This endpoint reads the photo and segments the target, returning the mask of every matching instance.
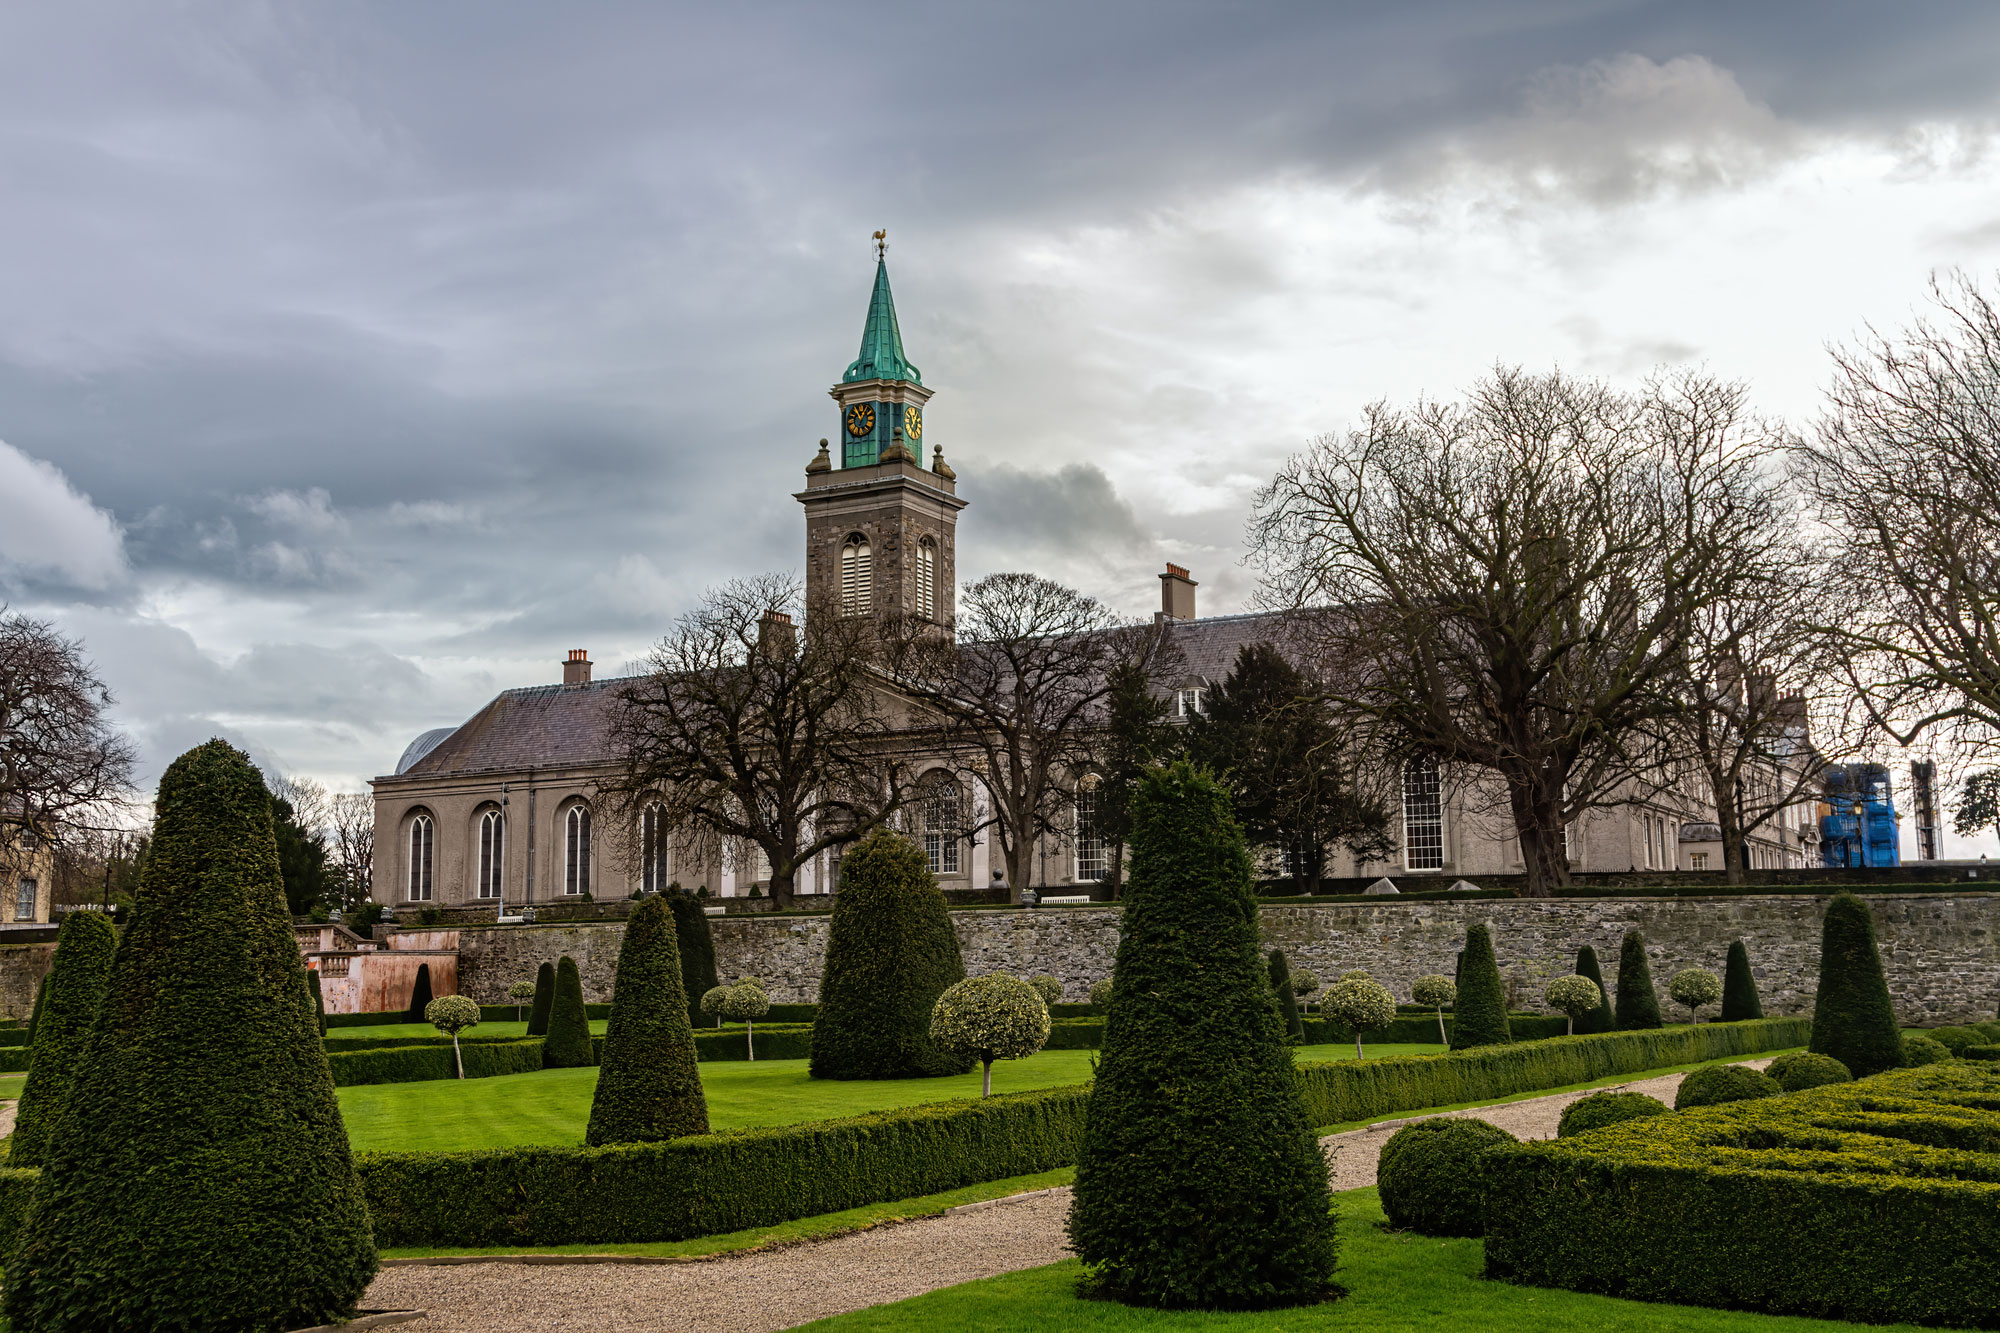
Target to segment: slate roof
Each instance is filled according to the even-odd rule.
[[[1286,637],[1283,618],[1273,613],[1250,613],[1174,622],[1173,639],[1185,659],[1184,677],[1189,681],[1218,682],[1229,673],[1242,647],[1261,641],[1268,641],[1283,647]]]

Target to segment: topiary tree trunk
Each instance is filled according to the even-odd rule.
[[[1619,1030],[1657,1029],[1664,1025],[1652,980],[1643,938],[1638,930],[1629,930],[1622,939],[1616,1002],[1616,1025]]]
[[[571,956],[563,955],[558,960],[553,998],[547,1031],[542,1050],[544,1068],[565,1068],[588,1067],[596,1063],[578,968]]]
[[[697,1066],[688,1003],[681,984],[685,966],[678,950],[675,914],[658,896],[644,900],[628,919],[615,974],[612,1006],[586,1137],[588,1145],[660,1141],[709,1132],[708,1114]]]
[[[169,1328],[191,1333],[302,1328],[348,1319],[378,1266],[368,1216],[325,1053],[310,1014],[308,983],[283,896],[268,793],[249,759],[223,742],[212,741],[176,759],[160,781],[154,837],[138,889],[138,910],[119,944],[99,1016],[70,1086],[68,1111],[46,1145],[43,1167],[5,1275],[4,1312],[16,1333]]]
[[[555,968],[552,963],[545,961],[540,964],[537,972],[534,995],[530,1007],[526,1036],[547,1036],[555,991]]]
[[[1511,1042],[1511,1032],[1506,1009],[1504,988],[1493,951],[1489,927],[1484,923],[1475,923],[1467,927],[1465,946],[1460,956],[1460,977],[1454,1009],[1451,1048],[1457,1050]]]
[[[1274,994],[1277,1011],[1288,1041],[1295,1046],[1304,1040],[1303,1028],[1286,958],[1281,950],[1274,949],[1269,952],[1267,963],[1269,981]]]
[[[965,976],[958,940],[944,900],[921,849],[891,830],[878,829],[852,847],[841,860],[840,892],[835,896],[818,1009],[812,1031],[810,1069],[812,1077],[842,1079],[930,1077],[968,1072],[973,1064],[966,1057],[937,1050],[930,1037],[931,1012],[941,994]]]
[[[410,1023],[426,1022],[425,1013],[434,996],[428,963],[420,964],[414,980],[411,999],[404,1020]]]
[[[60,1120],[74,1075],[95,1023],[110,977],[117,943],[116,932],[107,914],[95,911],[69,912],[61,925],[32,1046],[27,1078],[17,1108],[17,1118],[10,1144],[9,1165],[17,1168],[41,1165],[46,1142]]]
[[[1881,964],[1871,915],[1865,903],[1850,893],[1840,893],[1831,898],[1824,917],[1818,987],[1809,1050],[1839,1060],[1859,1079],[1903,1065],[1901,1035]]]
[[[700,899],[675,885],[664,896],[671,910],[676,933],[682,986],[687,999],[690,1025],[701,1024],[703,1016],[698,1007],[700,998],[718,984],[711,926]]]
[[[1611,992],[1605,984],[1598,959],[1593,947],[1587,944],[1578,949],[1575,974],[1586,977],[1598,986],[1601,998],[1598,1008],[1574,1021],[1574,1032],[1579,1035],[1612,1031],[1616,1025],[1611,1003]]]
[[[1080,1145],[1069,1234],[1096,1290],[1135,1304],[1205,1309],[1277,1306],[1322,1300],[1329,1294],[1336,1254],[1326,1163],[1306,1116],[1270,990],[1258,933],[1250,863],[1228,792],[1201,771],[1183,762],[1145,773],[1135,794],[1131,874],[1102,1046]]]
[[[1764,1015],[1744,941],[1739,939],[1731,943],[1727,956],[1720,1021],[1726,1022],[1762,1019]]]

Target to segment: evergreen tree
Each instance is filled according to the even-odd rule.
[[[1850,893],[1839,893],[1830,900],[1824,918],[1818,987],[1809,1051],[1839,1060],[1858,1080],[1903,1065],[1901,1035],[1881,963],[1871,915],[1865,903]]]
[[[1616,1025],[1611,1005],[1611,992],[1604,982],[1598,958],[1592,946],[1586,944],[1578,950],[1575,974],[1586,977],[1598,986],[1601,998],[1597,1010],[1576,1020],[1574,1026],[1575,1033],[1580,1035],[1612,1031]]]
[[[117,941],[115,929],[106,913],[74,910],[62,922],[50,973],[45,978],[45,996],[37,1018],[27,1078],[18,1105],[8,1162],[13,1167],[37,1166],[43,1161],[46,1143],[60,1120],[70,1086],[93,1028],[110,976]]]
[[[1287,961],[1281,950],[1272,949],[1268,957],[1268,976],[1274,994],[1278,1014],[1288,1042],[1295,1045],[1304,1043],[1303,1027]]]
[[[1097,819],[1109,852],[1111,894],[1114,899],[1122,895],[1125,849],[1130,837],[1133,795],[1141,772],[1166,758],[1179,744],[1179,729],[1172,723],[1173,705],[1153,692],[1153,680],[1144,663],[1123,660],[1109,670],[1103,746],[1099,756],[1102,778],[1098,791]]]
[[[428,963],[421,963],[418,969],[413,983],[412,996],[403,1021],[410,1023],[426,1023],[425,1012],[434,995]]]
[[[664,895],[671,911],[676,933],[681,980],[691,1025],[699,1025],[703,1020],[699,1007],[700,997],[718,984],[713,941],[709,920],[698,898],[675,884]]]
[[[1720,1021],[1726,1022],[1761,1019],[1764,1015],[1744,941],[1739,939],[1731,943],[1727,956]]]
[[[1454,1011],[1451,1048],[1457,1050],[1511,1042],[1511,1032],[1506,1008],[1505,991],[1493,950],[1489,927],[1484,922],[1468,925],[1460,963],[1460,974]]]
[[[1136,799],[1131,890],[1122,921],[1105,1033],[1079,1150],[1069,1234],[1096,1290],[1134,1304],[1203,1309],[1266,1307],[1317,1301],[1329,1295],[1336,1254],[1326,1166],[1300,1098],[1261,952],[1248,854],[1226,790],[1191,764],[1179,762],[1144,776]]]
[[[38,984],[36,996],[26,1028],[26,1042],[31,1047],[39,1024],[48,988],[48,977],[46,972]]]
[[[328,864],[328,856],[323,833],[303,827],[296,819],[293,808],[285,798],[273,795],[270,799],[276,844],[288,911],[295,918],[310,914],[315,905],[333,902],[338,898],[338,886]]]
[[[67,1099],[70,1110],[46,1143],[41,1174],[4,1281],[4,1312],[16,1333],[170,1328],[184,1333],[292,1329],[348,1318],[378,1267],[368,1217],[323,1047],[311,1017],[305,971],[285,906],[268,794],[248,757],[214,740],[176,759],[160,783],[154,840],[139,891],[139,909],[117,948],[105,1000]]]
[[[308,969],[308,979],[316,1026],[322,1039],[326,1036],[328,1028],[324,1003],[321,973],[316,969]]]
[[[937,1050],[930,1037],[931,1012],[942,992],[965,976],[959,944],[944,901],[922,850],[893,831],[878,829],[855,845],[842,860],[840,891],[835,899],[817,1013],[812,1031],[810,1069],[812,1077],[842,1079],[926,1077],[967,1072],[972,1066],[966,1057]]]
[[[538,967],[533,998],[530,1007],[526,1035],[530,1037],[547,1035],[555,989],[555,969],[552,963],[544,961]]]
[[[542,1054],[544,1068],[588,1067],[596,1063],[579,971],[573,959],[563,954],[556,963],[554,993]]]
[[[644,900],[628,919],[618,959],[611,1012],[585,1140],[589,1145],[660,1141],[709,1132],[707,1109],[698,1071],[673,910],[658,896]]]
[[[1621,946],[1615,1017],[1617,1029],[1624,1030],[1659,1028],[1664,1025],[1652,980],[1643,937],[1635,928],[1624,935]]]

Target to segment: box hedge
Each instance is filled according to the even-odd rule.
[[[1497,1148],[1487,1157],[1487,1276],[1640,1299],[1861,1321],[1992,1326],[2000,1314],[2000,1067],[1953,1060],[1789,1095],[1711,1107],[1606,1128],[1586,1136]]]
[[[399,1083],[455,1078],[453,1050],[448,1041],[417,1046],[405,1046],[330,1053],[327,1058],[336,1086]],[[542,1069],[542,1038],[499,1042],[465,1042],[461,1048],[466,1078],[480,1078],[536,1071]]]

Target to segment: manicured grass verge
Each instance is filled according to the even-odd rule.
[[[1376,1330],[1469,1333],[1817,1333],[1838,1333],[1864,1326],[1740,1312],[1645,1304],[1602,1296],[1514,1286],[1480,1280],[1482,1242],[1387,1231],[1373,1188],[1336,1195],[1341,1235],[1338,1280],[1350,1293],[1341,1300],[1317,1306],[1252,1313],[1167,1312],[1079,1299],[1074,1290],[1082,1266],[1073,1261],[947,1288],[920,1297],[801,1326],[817,1333],[928,1333],[940,1329],[977,1329],[985,1333],[1093,1333],[1098,1330],[1199,1330],[1203,1333],[1372,1333]]]

